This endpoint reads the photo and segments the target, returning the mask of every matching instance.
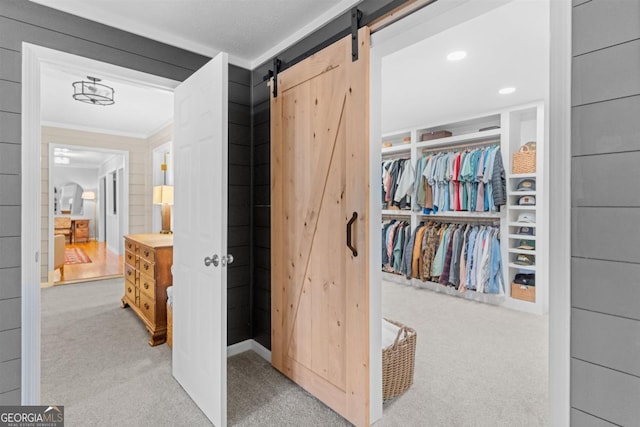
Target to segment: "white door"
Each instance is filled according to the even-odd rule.
[[[228,59],[226,53],[221,53],[175,89],[174,157],[174,207],[173,314],[174,318],[173,361],[173,375],[194,401],[217,427],[226,426],[226,358],[227,336],[227,176]]]

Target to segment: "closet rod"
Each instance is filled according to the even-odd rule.
[[[383,211],[382,216],[384,218],[392,218],[401,219],[409,221],[411,220],[411,216],[409,215],[404,214],[385,213]]]
[[[469,224],[474,223],[486,225],[489,224],[499,226],[501,221],[497,218],[484,218],[480,217],[476,218],[462,218],[455,216],[451,215],[451,216],[440,214],[435,215],[421,215],[421,221],[435,221],[451,223],[462,223]]]
[[[469,148],[473,148],[483,146],[499,145],[500,141],[498,140],[491,141],[485,141],[460,145],[456,145],[446,146],[434,148],[426,148],[422,149],[422,153],[433,152],[456,151],[460,151]]]
[[[401,153],[391,153],[385,154],[387,153],[382,153],[382,161],[397,160],[410,160],[410,154],[406,153],[407,152],[403,152]]]

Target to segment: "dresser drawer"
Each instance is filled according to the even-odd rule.
[[[125,240],[125,249],[134,253],[135,254],[139,253],[138,252],[138,248],[136,243],[130,240],[126,239]]]
[[[139,253],[138,251],[139,256],[151,263],[155,263],[155,251],[152,249],[148,247],[141,245],[139,247]]]
[[[155,302],[155,280],[148,276],[144,274],[140,274],[140,287],[141,291],[145,293],[148,296]]]
[[[155,263],[151,262],[148,261],[142,258],[140,258],[139,271],[143,274],[144,274],[155,277]]]
[[[124,275],[126,280],[129,281],[137,286],[139,282],[139,274],[135,268],[135,267],[128,264],[125,264],[124,269]]]
[[[125,263],[133,267],[134,268],[138,268],[138,258],[134,253],[127,250],[125,253]]]
[[[127,281],[125,281],[125,294],[130,303],[134,305],[139,306],[139,291],[131,282]]]
[[[155,324],[155,304],[154,299],[150,298],[149,296],[142,292],[140,295],[140,304],[139,306],[145,317],[151,322]]]

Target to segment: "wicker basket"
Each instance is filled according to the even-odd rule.
[[[415,361],[415,351],[417,334],[415,330],[395,321],[384,319],[400,328],[400,329],[393,345],[387,347],[382,350],[383,390],[383,400],[391,399],[402,394],[413,384],[413,380]]]
[[[523,145],[518,152],[514,153],[513,156],[512,173],[516,174],[531,173],[536,173],[536,150],[531,150],[528,145]]]

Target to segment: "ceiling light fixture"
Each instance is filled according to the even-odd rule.
[[[114,89],[106,85],[99,83],[101,79],[89,76],[87,76],[88,81],[78,81],[73,83],[74,91],[73,98],[78,101],[95,105],[101,105],[105,106],[114,104]]]
[[[515,92],[517,88],[513,87],[506,87],[501,89],[497,92],[502,95],[511,94]]]
[[[468,54],[464,51],[456,51],[452,52],[447,55],[447,59],[450,61],[458,61],[464,59],[467,55]]]

